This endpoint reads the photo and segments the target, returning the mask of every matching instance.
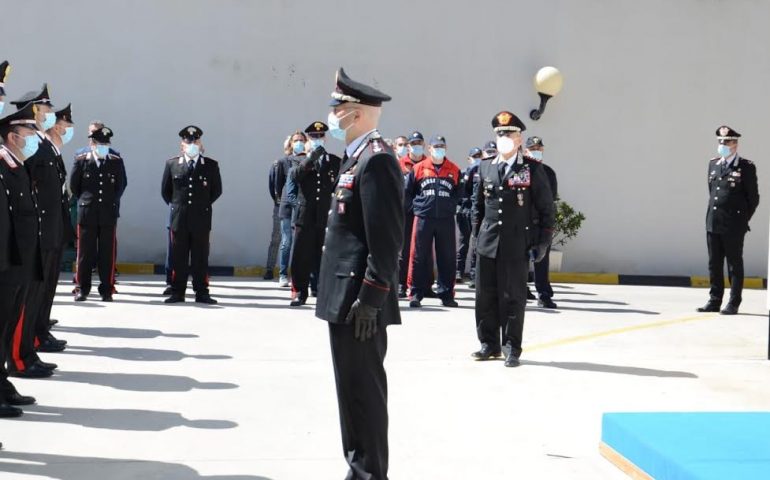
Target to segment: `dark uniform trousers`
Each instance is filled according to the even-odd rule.
[[[501,344],[510,348],[517,358],[522,352],[522,339],[526,301],[528,262],[526,233],[509,237],[506,244],[499,244],[496,258],[490,258],[482,255],[478,256],[476,276],[476,314],[477,332],[480,343],[489,345],[494,351],[499,351]]]
[[[442,299],[452,299],[454,295],[456,245],[455,220],[454,216],[445,218],[435,218],[414,216],[411,242],[411,259],[408,278],[411,298],[422,300],[431,284],[433,261],[433,246],[435,245],[436,264],[438,273],[438,281],[437,296]]]
[[[8,376],[5,366],[6,358],[12,370],[23,371],[37,359],[36,353],[23,348],[31,343],[31,339],[27,338],[25,343],[21,336],[26,332],[28,336],[32,332],[31,328],[25,329],[21,328],[25,322],[25,306],[28,289],[26,285],[10,284],[0,284],[0,382],[5,382]]]
[[[43,303],[41,303],[35,322],[35,346],[47,337],[50,331],[50,317],[56,290],[61,270],[61,263],[64,251],[64,247],[54,250],[45,250],[41,252],[42,263],[44,279],[43,284]]]
[[[78,225],[78,254],[76,279],[82,292],[87,295],[91,291],[92,281],[92,269],[98,262],[98,271],[100,279],[99,291],[100,295],[111,295],[114,284],[116,241],[116,225]]]
[[[534,263],[534,282],[539,299],[548,299],[552,298],[554,294],[549,278],[549,267],[551,246],[549,245],[544,257],[540,262]]]
[[[317,225],[295,225],[294,231],[293,252],[291,261],[292,283],[292,292],[307,295],[308,286],[312,287],[313,292],[317,290],[317,285],[315,285],[320,267],[323,246],[325,234],[325,225],[321,226]],[[311,286],[311,277],[313,281]]]
[[[402,246],[401,253],[399,257],[399,284],[406,289],[408,282],[408,272],[410,267],[411,259],[410,255],[411,251],[412,234],[414,222],[414,213],[409,212],[405,213],[404,230],[404,240]]]
[[[724,283],[724,264],[726,258],[728,267],[728,274],[730,281],[730,294],[729,303],[738,307],[742,301],[742,293],[744,278],[743,250],[745,234],[740,232],[728,233],[715,233],[707,232],[707,243],[709,259],[708,265],[710,276],[710,302],[721,304],[725,288]]]
[[[192,286],[196,295],[204,295],[209,293],[208,262],[210,245],[209,240],[210,232],[194,232],[184,229],[171,231],[172,243],[172,263],[173,267],[172,278],[172,287],[175,294],[184,295],[186,288],[188,276],[192,273]]]
[[[459,247],[457,251],[456,265],[457,273],[461,275],[464,275],[466,271],[466,264],[472,236],[471,211],[468,209],[462,209],[457,213],[456,218],[457,227],[459,234]],[[471,262],[471,268],[475,267],[473,260]]]

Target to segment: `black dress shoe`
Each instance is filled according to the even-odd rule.
[[[74,301],[78,302],[82,302],[87,300],[87,297],[88,295],[81,292],[79,292],[75,294]]]
[[[465,280],[461,273],[458,272],[456,275],[455,282],[457,284],[463,284]]]
[[[445,307],[456,308],[459,306],[458,302],[453,299],[442,299],[442,305]]]
[[[719,312],[720,310],[720,305],[716,303],[710,302],[709,302],[702,307],[696,308],[697,312]]]
[[[218,303],[218,301],[214,299],[210,296],[206,294],[207,295],[200,295],[196,296],[195,302],[197,303],[208,304],[212,305]]]
[[[527,292],[527,300],[536,300],[537,298],[529,289]]]
[[[2,399],[4,399],[6,404],[17,406],[30,405],[36,403],[35,398],[30,396],[24,396],[18,393],[14,385],[6,379],[6,380],[0,383],[0,403],[2,403]]]
[[[272,270],[269,270],[264,274],[263,279],[264,280],[273,280],[274,278],[274,274]]]
[[[103,295],[101,298],[102,301],[105,302],[113,302],[113,298],[112,295]]]
[[[57,325],[59,322],[59,320],[55,319],[50,319],[49,322],[49,326],[52,326],[50,327]]]
[[[425,293],[424,297],[427,298],[438,298],[438,295],[432,288],[428,288]]]
[[[310,295],[311,297],[316,298],[318,297],[318,293],[317,290],[313,290]]]
[[[163,292],[163,295],[167,295],[166,296],[174,294],[173,293],[173,288],[170,286],[166,286],[166,287]]]
[[[538,300],[538,306],[542,308],[551,309],[558,309],[557,304],[553,302],[550,298],[544,298]]]
[[[725,307],[725,308],[720,311],[720,314],[725,315],[734,315],[738,314],[738,306],[728,303]]]
[[[298,294],[298,295],[294,297],[290,303],[291,308],[292,307],[298,307],[306,304],[307,298],[307,296],[305,295]]]
[[[505,364],[504,362],[505,367],[516,367],[520,366],[520,359],[512,354],[510,354],[506,357]]]
[[[43,360],[39,360],[35,363],[38,364],[43,368],[53,370],[58,369],[58,364],[47,362],[41,361]]]
[[[184,303],[185,301],[185,297],[181,295],[172,294],[170,297],[164,300],[164,303],[169,304],[180,303]]]
[[[420,300],[415,298],[416,299],[412,299],[409,303],[409,307],[412,308],[422,308],[421,302]]]
[[[19,417],[23,414],[22,410],[7,403],[0,401],[0,418],[12,418]]]
[[[13,377],[22,378],[45,378],[49,377],[53,375],[53,370],[43,368],[43,367],[36,363],[21,371],[9,369],[8,374]]]
[[[498,358],[502,356],[502,353],[500,349],[495,349],[491,348],[488,344],[482,344],[480,350],[472,353],[471,355],[475,360],[480,361],[485,361],[491,358]]]
[[[398,298],[407,298],[407,290],[405,286],[401,286],[399,289],[398,294]]]
[[[66,348],[66,341],[58,340],[52,337],[46,339],[42,342],[36,347],[36,351],[46,353],[56,353],[64,351]]]

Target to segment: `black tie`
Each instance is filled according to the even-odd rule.
[[[193,160],[191,158],[188,162],[188,169],[189,173],[192,173],[195,164]]]
[[[99,163],[99,169],[101,170],[103,166],[105,160],[104,158],[100,158],[98,159]]]
[[[499,165],[499,172],[501,179],[505,177],[506,171],[507,166],[508,166],[506,162],[502,162],[502,160]]]

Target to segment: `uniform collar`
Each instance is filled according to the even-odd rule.
[[[347,146],[345,151],[348,158],[352,157],[358,148],[367,137],[377,130],[376,129],[372,129],[354,140]]]
[[[727,167],[734,166],[732,165],[737,165],[738,161],[738,157],[737,150],[735,153],[727,157],[723,158],[720,159],[718,163],[723,164]]]
[[[183,156],[180,156],[178,164],[183,164],[188,162],[191,160],[194,162],[198,162],[202,165],[204,165],[205,161],[203,156],[199,154],[196,157],[192,158],[187,155],[188,154],[183,154]]]

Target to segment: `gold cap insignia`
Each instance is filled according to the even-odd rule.
[[[719,131],[720,135],[723,136],[727,136],[729,132],[729,128],[727,127],[721,127]]]
[[[506,112],[503,112],[499,114],[497,118],[499,123],[504,126],[508,125],[512,119],[512,115]]]

